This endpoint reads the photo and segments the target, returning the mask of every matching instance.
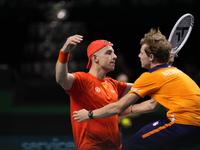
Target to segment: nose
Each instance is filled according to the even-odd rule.
[[[117,59],[117,55],[115,53],[113,57],[115,59]]]

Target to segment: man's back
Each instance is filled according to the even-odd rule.
[[[167,117],[173,122],[181,124],[200,126],[200,112],[196,111],[199,109],[200,105],[200,90],[197,84],[187,75],[180,70],[175,67],[166,67],[162,68],[159,68],[159,69],[152,72],[147,72],[143,73],[139,79],[134,83],[134,87],[142,91],[136,93],[143,97],[146,95],[148,95],[153,98],[167,109]],[[146,85],[146,87],[144,86],[142,85]]]

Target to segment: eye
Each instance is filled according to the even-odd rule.
[[[107,51],[107,54],[111,55],[112,53],[112,51]]]

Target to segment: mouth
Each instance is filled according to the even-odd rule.
[[[115,65],[115,62],[111,62],[111,64]]]

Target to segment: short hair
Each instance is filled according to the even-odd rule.
[[[147,34],[145,34],[144,38],[141,39],[140,43],[141,45],[146,44],[147,44],[147,48],[146,46],[145,51],[148,57],[149,56],[151,55],[149,54],[153,54],[157,62],[158,61],[160,63],[167,62],[169,61],[171,49],[171,45],[166,38],[160,31],[159,28],[156,32],[156,30],[152,28]]]

